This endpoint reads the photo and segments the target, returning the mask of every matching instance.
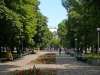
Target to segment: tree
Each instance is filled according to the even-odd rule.
[[[42,48],[47,47],[49,45],[49,41],[50,41],[52,37],[52,33],[50,32],[48,27],[47,24],[47,17],[43,15],[42,15],[39,11],[37,15],[38,19],[37,17],[37,23],[36,32],[37,32],[35,36],[33,38],[35,42],[35,47]]]
[[[20,26],[21,22],[19,22],[20,18],[19,15],[18,15],[13,11],[7,8],[2,0],[1,0],[0,4],[1,2],[0,9],[0,46],[7,46],[12,47],[12,45],[17,45],[18,42],[14,40],[17,40],[17,35],[19,32],[18,33]]]
[[[57,48],[61,47],[60,43],[60,39],[55,37],[51,39],[50,46],[53,48]]]
[[[11,48],[18,47],[20,46],[21,48],[23,44],[24,47],[29,47],[33,45],[34,43],[33,44],[33,39],[32,39],[36,33],[36,28],[37,22],[36,18],[38,10],[39,12],[38,4],[39,6],[39,1],[37,0],[30,0],[32,1],[24,0],[1,0],[0,3],[0,36],[1,34],[0,39],[0,46],[5,46]]]
[[[96,49],[97,43],[97,33],[96,28],[99,27],[100,27],[100,21],[99,23],[100,16],[99,12],[100,13],[99,7],[100,9],[99,3],[100,5],[100,1],[96,0],[63,0],[63,5],[66,9],[68,13],[68,23],[65,25],[69,25],[69,30],[65,33],[69,33],[73,35],[72,36],[68,35],[65,36],[69,36],[74,38],[78,38],[78,43],[80,48],[81,47],[85,48],[86,51],[86,48],[92,46],[90,47],[95,47]],[[72,39],[73,41],[75,40],[73,39]]]
[[[66,22],[68,20],[63,20],[62,22],[58,24],[58,30],[57,30],[59,38],[60,38],[60,42],[62,46],[66,47],[66,41],[65,43],[67,31]]]

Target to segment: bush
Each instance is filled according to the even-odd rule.
[[[6,54],[8,53],[4,52],[0,52],[0,58],[6,57]]]
[[[13,59],[15,59],[19,58],[18,54],[16,53],[12,53]]]
[[[8,52],[0,52],[0,58],[3,58],[2,61],[7,60],[13,60],[13,56],[11,52],[10,51]]]
[[[77,57],[76,56],[77,60],[83,61],[89,64],[94,65],[100,65],[100,54],[90,53],[86,54],[82,55],[84,56]]]

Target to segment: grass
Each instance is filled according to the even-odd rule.
[[[55,64],[56,62],[56,54],[52,53],[50,53],[43,55],[40,56],[35,60],[30,63],[37,64]]]
[[[79,60],[85,62],[92,65],[100,65],[100,54],[98,53],[99,54],[93,53],[86,53],[88,54],[84,54],[84,55],[76,58]]]
[[[96,59],[100,59],[100,54],[92,53],[88,53],[90,54],[86,54],[83,56],[87,59],[90,59],[95,60]]]

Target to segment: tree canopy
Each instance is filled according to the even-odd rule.
[[[39,4],[41,3],[37,0],[0,0],[0,46],[11,47],[9,48],[18,47],[22,45],[24,46],[22,47],[37,47],[37,44],[39,48],[40,47],[39,44],[41,44],[41,47],[44,46],[46,47],[50,40],[50,38],[53,36],[49,37],[49,36],[53,34],[49,31],[47,24],[47,17],[43,15],[42,14],[39,9]]]
[[[77,43],[78,41],[78,47],[82,47],[86,48],[89,47],[96,48],[97,46],[97,28],[99,28],[100,26],[100,20],[99,22],[100,18],[100,9],[99,11],[100,5],[99,7],[100,1],[98,0],[62,0],[62,4],[66,9],[68,13],[68,19],[66,21],[65,26],[67,26],[63,28],[63,30],[66,30],[65,34],[66,34],[65,36],[66,38],[62,40],[66,40],[67,38],[67,41],[64,41],[69,44],[66,44],[71,46],[69,47],[75,47],[75,38],[79,39],[78,40]],[[59,28],[59,30],[62,30],[62,28],[64,26],[60,25]],[[70,42],[70,44],[68,43]]]

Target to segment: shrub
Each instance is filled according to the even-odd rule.
[[[83,61],[89,64],[94,65],[100,65],[100,54],[90,53],[86,54],[82,55],[84,56],[78,57],[77,58],[78,60]]]
[[[13,60],[13,56],[12,53],[9,51],[8,52],[0,52],[0,58],[6,58],[4,60]],[[3,61],[3,60],[2,60]]]

